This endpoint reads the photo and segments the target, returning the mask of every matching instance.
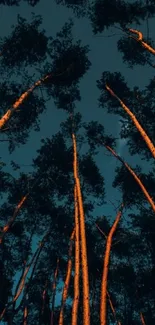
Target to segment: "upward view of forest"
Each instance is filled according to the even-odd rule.
[[[0,0],[0,15],[8,10],[15,16],[16,23],[11,25],[6,14],[5,19],[10,31],[4,34],[1,24],[0,41],[0,226],[0,324],[7,325],[155,325],[155,129],[155,38],[153,39],[155,28],[155,0],[4,0]],[[52,32],[53,14],[46,9],[51,1],[55,9],[55,20],[59,21],[59,11],[65,10],[69,17],[56,32]],[[105,50],[98,52],[99,47],[95,49],[96,57],[103,58],[99,66],[94,67],[91,38],[87,36],[87,26],[90,26],[92,40],[97,39],[99,44],[105,44]],[[41,3],[44,8],[51,25],[50,33],[44,28],[42,12],[39,8]],[[23,6],[31,10],[31,18],[26,18],[17,12]],[[75,26],[81,22],[84,39],[80,39],[75,33]],[[91,105],[92,90],[89,86],[89,82],[94,84],[93,92],[98,96],[93,109]],[[29,144],[33,137],[40,139],[38,149],[34,150]],[[85,106],[84,91],[87,86],[87,98],[90,108]],[[62,116],[61,122],[56,125],[54,117]],[[98,77],[88,74],[98,68]],[[121,59],[121,67],[114,55],[113,50]],[[31,165],[25,165],[28,156]],[[108,50],[110,60],[106,62]],[[140,86],[142,79],[146,87]],[[135,80],[135,70],[139,74]],[[44,131],[41,125],[44,119]],[[51,119],[47,118],[49,110]],[[48,137],[44,135],[48,131]]]

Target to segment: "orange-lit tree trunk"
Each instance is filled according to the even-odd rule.
[[[141,135],[143,139],[148,147],[154,158],[155,158],[155,147],[145,131],[140,124],[135,116],[130,110],[124,103],[114,92],[106,83],[106,88],[112,96],[116,98],[118,100],[122,107],[125,111],[130,117],[137,129]]]
[[[118,160],[122,162],[125,167],[127,168],[130,173],[134,178],[140,187],[145,196],[147,200],[151,206],[154,212],[155,212],[155,204],[153,200],[149,194],[145,187],[139,178],[127,163],[123,161],[123,159],[118,155],[117,154],[111,147],[104,144],[104,145]]]
[[[27,325],[28,311],[27,303],[28,301],[28,294],[26,294],[26,301],[24,309],[23,320],[23,325]]]
[[[80,229],[81,247],[81,257],[82,269],[83,289],[83,325],[90,325],[90,313],[89,292],[89,286],[88,271],[87,252],[86,241],[85,220],[83,204],[80,182],[78,174],[78,167],[77,154],[76,139],[74,133],[72,133],[73,146],[74,158],[73,166],[75,183],[77,191],[78,204],[79,210]]]
[[[51,78],[52,78],[52,73],[51,73],[49,74],[48,74],[38,80],[26,91],[20,96],[12,106],[12,108],[7,110],[7,111],[2,117],[0,120],[0,129],[4,128],[3,127],[9,120],[13,114],[19,107],[28,96],[32,93],[34,89],[42,84],[47,80]],[[66,72],[67,72],[68,69],[70,69],[70,65],[65,71],[56,75],[53,75],[53,77],[57,76],[60,76]]]
[[[34,260],[38,260],[38,256],[39,256],[42,250],[46,240],[49,233],[49,231],[43,238],[41,242],[40,241],[39,246],[33,256],[30,263],[29,264],[25,269],[22,279],[21,279],[19,287],[13,299],[13,302],[17,301],[17,300],[21,294],[25,285],[25,283],[26,277],[34,261],[35,261],[36,264],[36,261]]]
[[[0,235],[0,244],[1,244],[5,233],[8,232],[8,231],[15,220],[16,216],[17,216],[18,212],[24,203],[28,196],[28,194],[24,196],[19,203],[16,208],[12,217],[8,222],[3,228]]]
[[[136,38],[137,37],[132,37],[131,35],[131,37],[142,45],[143,49],[144,48],[152,54],[155,55],[155,49],[154,49],[149,45],[145,42],[143,40],[143,35],[140,31],[132,29],[129,29],[129,31],[139,36]]]
[[[14,211],[13,215],[7,223],[2,229],[0,233],[0,244],[1,244],[3,239],[5,235],[5,233],[7,233],[14,222],[19,211],[22,207],[24,203],[27,199],[31,192],[30,190],[26,195],[22,197],[22,198],[16,207]],[[37,180],[38,182],[39,177],[38,177],[33,184],[31,190],[33,189],[36,184]]]
[[[39,245],[39,246],[33,256],[29,264],[25,269],[21,278],[18,284],[15,295],[14,296],[12,301],[8,303],[6,307],[5,307],[0,315],[0,319],[1,321],[3,317],[9,306],[15,304],[15,303],[21,294],[24,288],[25,284],[26,277],[30,269],[30,268],[35,260],[37,260],[38,255],[40,255],[42,249],[49,233],[49,231],[43,238]]]
[[[74,296],[72,310],[72,325],[77,325],[78,323],[78,314],[79,296],[79,285],[80,267],[80,250],[79,231],[79,221],[78,204],[77,193],[76,184],[74,187],[74,196],[75,214],[75,265],[74,284]]]
[[[54,273],[54,277],[52,287],[52,303],[51,312],[51,316],[50,325],[54,325],[54,312],[55,304],[56,288],[58,274],[59,264],[59,258],[57,258],[57,263],[56,268]]]
[[[107,236],[103,231],[98,225],[96,222],[95,224],[97,228],[103,236],[107,239]]]
[[[33,265],[31,274],[28,281],[25,285],[25,293],[24,291],[23,296],[18,306],[15,311],[16,315],[18,313],[21,308],[22,305],[24,300],[28,294],[28,291],[32,281],[35,271],[40,255],[45,242],[47,240],[48,236],[50,233],[51,232],[47,232],[42,241],[39,245],[40,245],[40,249],[38,251],[35,261]],[[17,293],[18,287],[17,285],[16,291]],[[32,234],[31,237],[32,239]],[[22,275],[21,278],[22,280]],[[23,273],[24,275],[24,272]]]
[[[110,306],[114,317],[115,321],[117,325],[121,325],[121,322],[119,321],[117,321],[116,312],[111,299],[109,292],[107,290],[107,294]]]
[[[68,291],[70,282],[72,267],[72,255],[73,241],[75,234],[75,229],[73,229],[70,239],[70,244],[68,256],[69,256],[68,261],[66,276],[66,277],[63,290],[62,296],[62,300],[60,312],[59,319],[59,325],[63,325],[64,319],[64,308],[66,300],[68,295]]]
[[[4,125],[7,123],[13,114],[15,110],[16,111],[23,102],[33,91],[36,87],[41,85],[45,80],[49,78],[50,75],[48,75],[46,76],[45,77],[40,79],[33,84],[32,87],[31,87],[19,97],[13,105],[11,109],[8,109],[6,113],[4,114],[0,120],[0,129],[2,129]]]
[[[116,219],[108,235],[106,243],[106,247],[104,260],[103,271],[101,287],[101,292],[100,311],[100,324],[102,325],[106,325],[107,321],[107,298],[106,300],[107,294],[107,286],[108,272],[110,255],[112,240],[114,233],[116,230],[118,224],[122,214],[123,203],[121,207],[121,208],[116,217]]]
[[[144,317],[142,313],[140,313],[140,317],[142,325],[146,325],[146,323]]]
[[[116,314],[112,301],[109,293],[107,289],[107,294],[110,306],[115,320],[117,324],[117,325],[121,325],[121,322],[119,321],[117,321]],[[95,223],[96,226],[102,235],[107,239],[107,236],[106,235],[98,225],[99,224]]]

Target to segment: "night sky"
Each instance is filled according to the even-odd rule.
[[[118,117],[111,114],[107,114],[105,109],[98,107],[98,100],[100,93],[96,85],[96,80],[100,78],[103,71],[109,71],[111,72],[120,71],[130,87],[137,86],[143,88],[153,76],[154,72],[149,66],[143,67],[138,66],[131,70],[123,62],[121,54],[117,51],[117,41],[121,35],[121,31],[115,28],[112,28],[99,35],[93,35],[92,29],[89,20],[85,18],[77,19],[73,14],[72,10],[66,8],[60,5],[56,5],[54,1],[48,0],[42,0],[33,8],[25,3],[23,3],[18,7],[14,6],[10,7],[0,5],[0,37],[7,36],[11,33],[11,25],[17,23],[17,13],[31,22],[31,12],[41,15],[43,19],[43,23],[41,27],[45,29],[47,36],[51,36],[55,37],[56,32],[60,31],[64,23],[68,21],[69,17],[73,18],[74,22],[73,33],[75,40],[82,39],[82,45],[90,45],[90,51],[88,55],[92,65],[80,83],[81,101],[76,104],[76,111],[82,113],[82,116],[85,121],[97,120],[104,125],[106,132],[119,138],[119,134],[120,126]],[[67,116],[63,111],[56,108],[52,99],[47,104],[47,112],[41,116],[41,128],[40,132],[31,132],[29,139],[26,145],[21,146],[14,151],[12,155],[8,153],[7,142],[1,142],[1,160],[7,163],[6,170],[17,175],[17,172],[12,172],[10,161],[13,160],[21,165],[30,165],[33,159],[36,155],[36,150],[40,147],[42,138],[50,137],[54,134],[59,131],[60,122],[64,121]],[[112,188],[112,183],[114,175],[114,168],[119,165],[116,159],[112,156],[103,148],[97,157],[97,162],[100,169],[105,177],[106,195],[114,204],[118,205],[117,199],[121,200],[118,190]],[[146,167],[144,161],[130,157],[124,141],[120,139],[117,142],[117,147],[116,151],[133,167],[138,163],[143,167],[143,171],[148,170],[148,163]],[[114,208],[109,201],[105,206],[95,209],[95,215],[103,215],[110,216],[114,221],[115,215]],[[149,35],[154,41],[155,20],[149,20]],[[26,172],[31,171],[31,167],[27,166],[22,166],[21,171]],[[140,29],[146,35],[147,27],[145,22]],[[137,26],[132,25],[132,28],[136,28]]]

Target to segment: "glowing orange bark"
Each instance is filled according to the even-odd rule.
[[[23,325],[27,325],[27,319],[28,313],[27,306],[25,306],[24,311],[24,318]]]
[[[27,307],[28,293],[26,296],[26,302],[24,310],[24,316],[23,325],[27,325],[28,309]]]
[[[62,299],[61,308],[60,310],[59,323],[57,324],[62,325],[63,325],[64,319],[64,306],[68,295],[68,291],[69,287],[71,274],[72,268],[72,258],[71,260],[72,255],[72,251],[73,241],[75,233],[75,228],[72,232],[70,239],[69,255],[68,263],[67,268],[66,277],[63,290]]]
[[[16,312],[17,314],[20,309],[23,302],[24,296],[25,298],[28,294],[28,290],[30,286],[31,282],[33,278],[34,273],[36,268],[36,266],[38,262],[40,255],[41,252],[45,242],[47,240],[49,233],[50,235],[50,230],[49,232],[47,232],[43,239],[39,244],[40,248],[37,251],[37,255],[35,261],[33,265],[31,274],[29,280],[27,284],[25,284],[25,293],[18,306],[16,309]],[[20,281],[19,282],[17,286],[16,293],[18,290],[18,289]],[[29,241],[29,243],[32,241],[30,241],[32,238],[32,234]],[[26,265],[26,261],[24,261],[24,265]],[[22,279],[22,275],[21,278],[19,279]],[[23,273],[24,275],[24,272]]]
[[[24,196],[19,203],[16,208],[12,217],[4,227],[3,226],[2,233],[0,235],[0,244],[1,244],[5,233],[9,230],[14,221],[16,217],[18,212],[27,198],[29,194],[28,194]]]
[[[16,207],[14,212],[13,215],[8,222],[3,228],[1,231],[0,236],[0,244],[1,244],[5,234],[10,228],[15,220],[17,215],[19,211],[23,205],[24,203],[27,199],[30,194],[30,190],[25,196],[23,196],[21,200]],[[41,177],[39,176],[35,181],[33,184],[31,189],[35,186],[38,181],[38,179]]]
[[[49,233],[49,231],[43,238],[41,242],[39,243],[39,247],[34,254],[28,266],[26,267],[20,282],[19,281],[19,285],[16,293],[15,296],[14,296],[12,301],[8,303],[6,307],[5,307],[0,315],[0,319],[1,321],[6,311],[9,306],[15,303],[21,294],[24,288],[25,284],[26,277],[35,259],[37,259],[37,257],[40,253],[42,249],[46,239]]]
[[[15,110],[16,111],[23,102],[29,95],[31,93],[32,93],[35,88],[39,86],[46,80],[52,77],[52,73],[50,73],[41,78],[37,81],[25,92],[20,96],[18,100],[13,104],[12,108],[7,110],[7,111],[0,120],[0,129],[2,129],[4,125],[7,123],[13,114]],[[58,77],[71,70],[73,63],[71,63],[68,68],[64,71],[56,75],[53,75],[53,77]]]
[[[153,200],[149,194],[145,187],[139,178],[129,165],[125,162],[123,160],[110,146],[104,145],[118,160],[122,162],[125,167],[126,165],[126,167],[130,173],[134,178],[140,187],[145,196],[147,200],[151,206],[154,212],[155,212],[155,204]]]
[[[13,303],[14,302],[17,300],[21,293],[24,287],[27,274],[28,273],[30,268],[38,254],[40,254],[41,250],[42,250],[45,240],[47,236],[47,233],[39,244],[39,248],[36,251],[32,258],[30,263],[29,264],[26,268],[23,276],[18,290],[16,294],[13,299]]]
[[[106,235],[101,228],[99,227],[97,223],[95,223],[96,226],[102,235],[106,238],[108,237]]]
[[[80,226],[81,246],[81,255],[82,269],[83,289],[83,325],[90,325],[90,314],[89,295],[89,288],[88,269],[87,254],[86,241],[85,220],[83,205],[82,195],[81,192],[80,181],[78,175],[78,167],[77,156],[76,139],[74,133],[72,133],[73,146],[74,158],[73,166],[75,182],[76,186],[78,201],[79,212],[80,222]]]
[[[143,139],[148,147],[154,158],[155,158],[155,147],[145,131],[140,124],[133,113],[130,110],[123,102],[113,91],[106,83],[106,88],[110,93],[113,97],[115,97],[120,103],[122,107],[130,117],[137,129],[140,133]]]
[[[140,317],[142,325],[146,325],[146,323],[144,319],[144,317],[142,313],[140,313]]]
[[[77,325],[78,318],[78,314],[79,296],[79,285],[80,267],[80,251],[79,232],[79,222],[78,207],[78,203],[76,186],[75,184],[74,189],[74,195],[75,213],[75,265],[74,284],[74,296],[72,310],[72,325]]]
[[[106,325],[106,321],[107,315],[106,317],[107,309],[107,298],[106,300],[107,294],[107,286],[108,272],[110,255],[112,240],[113,235],[116,230],[118,224],[122,213],[123,204],[122,203],[121,209],[118,213],[116,217],[116,219],[108,235],[106,243],[106,247],[104,261],[103,271],[101,289],[101,293],[100,312],[100,324],[102,325]]]
[[[149,45],[145,42],[143,40],[143,35],[140,31],[132,29],[129,29],[129,31],[133,33],[138,35],[138,36],[137,38],[133,37],[131,37],[142,45],[142,47],[143,47],[147,50],[152,54],[155,55],[155,49],[154,49]]]
[[[29,94],[33,92],[33,91],[36,87],[41,85],[44,81],[50,77],[50,75],[46,75],[46,76],[35,82],[33,86],[32,84],[32,87],[31,87],[19,97],[19,99],[13,104],[12,108],[7,110],[7,111],[0,120],[0,129],[2,129],[2,128],[9,120],[13,114],[15,110],[19,109],[18,108],[29,95]]]
[[[109,292],[107,290],[107,294],[110,306],[115,320],[117,324],[117,325],[121,325],[121,322],[119,321],[117,321],[116,313],[111,299]]]

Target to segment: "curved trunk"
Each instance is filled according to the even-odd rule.
[[[121,209],[118,213],[116,217],[116,219],[108,235],[106,243],[106,247],[104,260],[103,271],[101,287],[101,293],[100,312],[100,325],[106,325],[107,321],[107,287],[108,273],[109,265],[110,255],[112,240],[114,233],[116,230],[118,224],[122,214],[123,203]]]
[[[88,269],[87,254],[86,241],[85,220],[83,205],[82,195],[81,191],[80,182],[78,175],[77,157],[76,140],[74,133],[72,133],[73,146],[74,156],[74,161],[73,165],[74,175],[77,192],[78,203],[80,220],[80,226],[81,246],[81,256],[82,268],[83,288],[83,325],[90,325],[90,315],[89,294],[89,288]]]
[[[155,147],[154,145],[143,128],[142,127],[135,116],[130,110],[123,102],[114,92],[106,83],[106,88],[110,93],[111,95],[117,99],[120,103],[122,107],[125,111],[130,117],[137,129],[141,135],[147,146],[152,154],[152,155],[155,159]]]

